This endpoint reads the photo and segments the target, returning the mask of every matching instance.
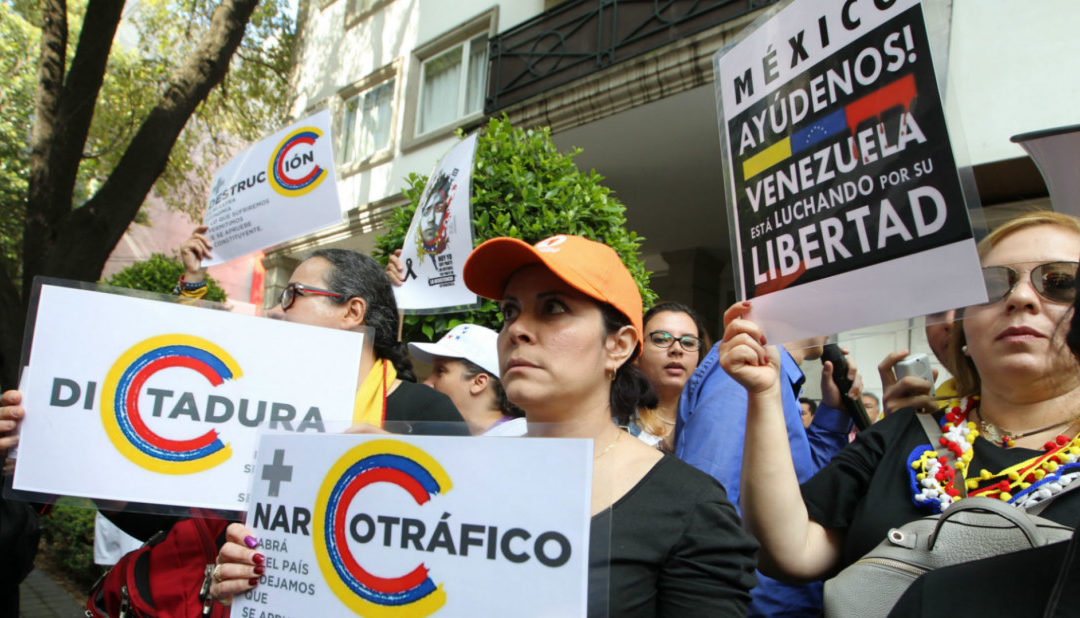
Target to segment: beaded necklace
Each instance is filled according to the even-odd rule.
[[[938,444],[956,455],[955,467],[948,466],[947,459],[939,454],[932,445],[920,445],[914,449],[908,459],[912,495],[914,504],[938,513],[963,496],[956,483],[962,482],[969,496],[995,497],[1023,508],[1029,508],[1055,495],[1080,477],[1080,434],[1070,439],[1062,434],[1042,445],[1045,452],[995,473],[983,469],[968,479],[969,466],[974,454],[972,447],[979,433],[976,423],[967,419],[978,406],[978,396],[950,400],[941,421],[942,434]]]

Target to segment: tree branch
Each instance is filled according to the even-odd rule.
[[[59,227],[56,246],[64,249],[51,252],[43,265],[42,274],[92,280],[97,278],[108,255],[125,230],[158,177],[165,168],[171,149],[191,114],[225,75],[230,60],[243,38],[246,25],[259,0],[225,0],[215,11],[208,31],[200,44],[173,74],[159,102],[144,121],[112,173],[98,192],[82,207],[69,212]]]
[[[55,144],[55,137],[64,130],[59,121],[59,112],[63,79],[65,69],[67,36],[66,0],[42,0],[41,50],[38,65],[33,122],[30,140],[30,176],[28,189],[26,219],[24,231],[24,246],[42,246],[48,225],[45,205],[55,200],[56,191],[51,179],[50,161]],[[23,289],[29,290],[33,274],[40,265],[40,256],[25,250]]]
[[[72,195],[97,100],[104,78],[113,39],[122,15],[124,0],[89,0],[77,47],[65,80],[60,102],[59,119],[65,130],[56,136],[56,144],[50,162],[52,182],[56,188],[58,198],[45,205],[48,222],[57,222],[70,211]]]

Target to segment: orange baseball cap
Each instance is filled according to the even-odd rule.
[[[474,249],[464,265],[464,279],[467,287],[478,295],[501,301],[507,281],[513,273],[524,266],[542,264],[571,287],[596,300],[610,304],[627,317],[636,330],[639,351],[643,342],[643,303],[636,282],[616,252],[606,245],[575,235],[555,235],[531,245],[519,239],[504,237],[490,239]]]

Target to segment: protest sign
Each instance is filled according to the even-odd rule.
[[[203,262],[210,266],[286,241],[340,222],[342,218],[335,177],[329,111],[324,110],[268,137],[239,154],[215,174],[204,218],[213,247],[213,258]]]
[[[438,163],[428,180],[413,218],[407,231],[401,257],[405,265],[405,277],[403,285],[394,287],[398,308],[415,313],[428,313],[477,303],[477,297],[465,286],[462,275],[465,260],[473,249],[472,220],[470,202],[471,173],[478,135],[473,134],[456,145]]]
[[[840,331],[986,301],[973,235],[938,92],[921,4],[916,0],[869,2],[802,0],[791,3],[714,60],[737,293],[740,299],[753,299],[752,316],[764,326],[769,339],[778,342]]]
[[[40,283],[24,397],[27,415],[21,427],[20,448],[13,486],[16,490],[104,499],[244,511],[259,429],[309,433],[340,429],[351,423],[363,341],[362,334],[251,317],[171,303]]]
[[[592,441],[549,438],[473,438],[276,434],[262,437],[247,524],[254,529],[267,569],[256,588],[233,599],[234,616],[338,616],[347,615],[384,616],[581,616],[585,615],[588,570]]]

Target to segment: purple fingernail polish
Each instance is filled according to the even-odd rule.
[[[244,542],[249,548],[253,549],[258,546],[258,540],[253,536],[249,535],[245,537]]]

